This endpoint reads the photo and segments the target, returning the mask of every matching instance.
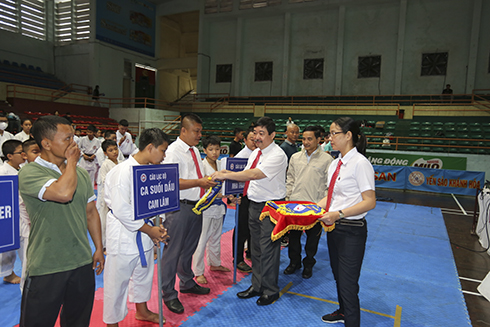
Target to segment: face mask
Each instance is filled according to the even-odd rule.
[[[0,122],[0,130],[5,130],[7,128],[8,124],[7,122]]]

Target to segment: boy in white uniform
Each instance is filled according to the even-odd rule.
[[[89,125],[87,129],[87,136],[80,138],[78,145],[82,154],[81,158],[79,162],[79,166],[83,168],[88,172],[92,182],[92,185],[94,185],[96,173],[97,173],[98,167],[95,154],[101,145],[101,142],[94,136],[97,130],[94,125]]]
[[[119,123],[117,132],[116,133],[117,141],[119,149],[123,156],[125,161],[131,154],[135,154],[138,150],[133,142],[132,137],[128,130],[129,123],[126,119],[122,119]]]
[[[14,139],[14,136],[12,134],[5,130],[8,126],[8,119],[5,113],[1,111],[0,112],[0,167],[3,163],[3,156],[1,148],[2,148],[2,144],[6,141],[12,139]]]
[[[21,293],[23,292],[24,284],[26,277],[26,269],[27,265],[26,256],[28,244],[28,240],[30,231],[30,219],[27,212],[25,204],[21,196],[19,196],[19,210],[20,232],[20,240],[19,257],[21,261],[22,265],[22,272],[21,276],[20,287]],[[37,157],[40,156],[41,151],[39,147],[34,139],[29,139],[22,143],[22,158],[29,163],[34,162]],[[20,165],[21,167],[25,165],[25,162]]]
[[[101,146],[97,151],[96,154],[96,161],[100,169],[101,166],[107,158],[107,156],[104,152]],[[107,130],[104,134],[104,140],[111,140],[116,142],[117,138],[116,137],[116,132],[112,130]],[[124,158],[121,151],[119,149],[118,153],[118,157],[117,158],[119,163],[124,161]]]
[[[104,200],[104,196],[105,190],[104,186],[106,177],[110,170],[115,167],[118,163],[118,157],[119,151],[116,142],[112,140],[105,140],[102,144],[101,148],[104,154],[107,158],[103,162],[99,170],[97,179],[98,189],[98,197],[96,206],[99,213],[100,218],[101,222],[102,240],[105,249],[106,239],[105,235],[106,225],[106,217],[109,210]]]
[[[2,152],[4,156],[5,162],[0,168],[0,175],[18,175],[19,165],[24,162],[24,160],[21,155],[22,151],[22,142],[14,139],[5,141],[2,145]],[[17,276],[13,270],[16,258],[15,250],[4,252],[5,253],[0,253],[0,277],[3,277],[4,282],[15,284],[19,284],[21,280],[19,276]],[[19,247],[19,255],[23,250]]]
[[[103,321],[110,327],[118,326],[118,322],[122,321],[128,313],[126,304],[129,290],[129,301],[136,304],[136,319],[159,323],[159,315],[148,310],[147,302],[151,297],[151,292],[154,268],[153,259],[153,245],[163,241],[168,237],[163,225],[151,227],[143,220],[134,220],[132,173],[132,167],[137,165],[158,164],[163,160],[169,141],[167,135],[157,128],[143,130],[139,142],[140,151],[112,169],[106,176],[105,187],[105,202],[110,210],[107,216],[106,227],[106,246],[107,256],[104,274],[104,304]],[[137,236],[139,231],[144,254],[139,252],[137,242]],[[144,260],[150,264],[143,267]]]
[[[211,271],[219,271],[228,272],[231,270],[222,266],[220,256],[221,248],[220,244],[222,231],[223,219],[226,212],[224,203],[221,198],[224,197],[219,193],[212,205],[203,211],[203,216],[202,229],[198,245],[193,256],[193,271],[196,276],[196,282],[206,285],[207,281],[204,275],[205,264],[204,263],[204,254],[206,249],[207,257],[207,261]],[[215,172],[220,170],[220,162],[217,160],[220,154],[220,138],[213,136],[203,139],[202,143],[206,156],[203,160],[204,176],[210,176]]]

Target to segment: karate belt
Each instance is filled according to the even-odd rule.
[[[139,254],[142,267],[146,268],[148,266],[144,252],[144,250],[141,237],[142,232],[138,230],[136,236],[136,242]],[[149,225],[154,226],[154,223],[148,218],[143,220],[145,221],[144,222]],[[114,214],[111,208],[110,211],[113,215],[115,215]]]
[[[317,223],[321,224],[325,232],[331,231],[335,228],[335,224],[331,225],[327,225],[318,219],[326,213],[326,211],[315,203],[307,201],[267,201],[260,216],[260,220],[267,218],[276,225],[271,234],[271,240],[275,241],[279,239],[290,230],[308,230],[314,227]]]

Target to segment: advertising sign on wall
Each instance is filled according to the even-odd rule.
[[[394,153],[374,153],[367,150],[367,157],[371,164],[376,165],[398,166],[413,167],[418,167],[436,169],[463,170],[467,170],[467,158],[463,157],[454,157],[440,156],[428,154],[418,155]]]

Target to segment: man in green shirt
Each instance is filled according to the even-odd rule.
[[[19,173],[19,189],[31,221],[31,228],[27,253],[27,275],[22,297],[20,326],[54,326],[61,308],[60,319],[61,326],[89,326],[95,291],[95,278],[93,270],[98,274],[102,272],[104,264],[100,219],[94,201],[96,199],[89,175],[85,170],[76,166],[81,153],[73,139],[73,130],[66,119],[58,116],[44,116],[35,122],[31,131],[41,150],[41,155],[32,163],[27,164]],[[87,234],[88,229],[96,249],[92,254]]]

